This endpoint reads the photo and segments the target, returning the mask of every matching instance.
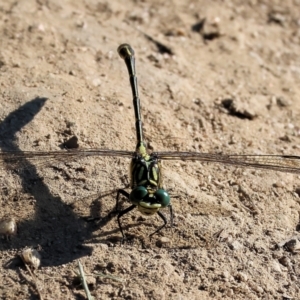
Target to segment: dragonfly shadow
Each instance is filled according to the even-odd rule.
[[[107,197],[116,199],[117,189],[114,189],[101,192],[97,194],[88,196],[88,197],[80,199],[74,202],[73,206],[77,215],[88,222],[92,223],[92,228],[89,230],[94,232],[93,236],[89,242],[96,243],[106,243],[110,242],[114,243],[121,242],[122,238],[122,235],[118,226],[117,218],[120,211],[128,207],[130,204],[127,199],[122,197],[119,201],[119,210],[111,207],[111,202]],[[156,229],[150,219],[146,220],[138,218],[129,225],[125,220],[121,221],[122,227],[127,238],[127,240],[139,239],[140,235],[136,232],[146,231],[145,236],[149,236],[149,228],[153,228],[154,232]],[[111,226],[107,226],[109,222],[114,222],[113,230]],[[135,229],[134,232],[130,232],[131,227]],[[90,208],[88,213],[86,209],[87,205]],[[123,189],[130,188],[127,184]],[[136,209],[134,213],[138,213]]]
[[[19,172],[18,173],[23,190],[31,194],[35,200],[35,205],[31,208],[33,216],[29,219],[24,218],[23,221],[18,222],[18,235],[12,238],[12,242],[0,242],[0,251],[14,248],[35,247],[39,245],[42,249],[42,264],[46,266],[61,265],[92,253],[92,248],[83,245],[83,241],[90,237],[90,232],[84,221],[79,219],[69,206],[63,203],[60,198],[53,195],[43,181],[34,165],[28,162],[26,169]],[[0,124],[0,148],[4,151],[6,150],[21,151],[16,144],[16,133],[29,123],[42,108],[48,99],[37,97],[22,106],[8,115]],[[22,213],[22,207],[18,210],[14,211],[10,213],[18,219]],[[24,211],[30,209],[30,205],[25,203]],[[25,212],[22,216],[26,216]]]
[[[76,213],[88,222],[91,222],[93,227],[90,230],[96,233],[93,235],[92,240],[97,243],[118,242],[122,239],[120,230],[118,226],[117,219],[119,213],[119,209],[117,212],[115,205],[113,208],[108,206],[106,197],[113,197],[116,202],[117,189],[105,191],[96,195],[90,196],[86,198],[80,199],[80,201],[76,201],[77,205],[83,207],[79,202],[88,203],[90,210],[88,216],[84,215],[76,208]],[[128,202],[122,198],[119,202],[119,208],[128,206]],[[113,225],[114,229],[107,229],[107,224],[114,221],[115,225]],[[126,230],[131,227],[136,227],[136,225],[122,225],[123,229]],[[97,232],[101,228],[101,233]],[[93,200],[91,202],[90,200],[91,196]],[[127,184],[124,188],[128,188]]]

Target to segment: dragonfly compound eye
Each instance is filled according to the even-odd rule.
[[[144,198],[145,198],[148,193],[147,189],[143,186],[138,186],[132,190],[129,197],[131,202],[135,203],[133,204],[137,204]]]
[[[154,195],[158,201],[161,205],[163,207],[167,207],[170,203],[170,197],[167,191],[163,189],[158,189],[155,193]]]

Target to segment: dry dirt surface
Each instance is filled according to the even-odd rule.
[[[63,151],[62,144],[76,135],[80,149],[97,148],[134,151],[136,143],[132,99],[126,67],[116,50],[121,43],[130,43],[136,54],[136,65],[141,101],[144,132],[151,151],[192,151],[231,154],[280,154],[300,155],[300,1],[235,0],[213,1],[149,1],[113,1],[1,0],[0,5],[0,118],[1,151]],[[11,167],[5,161],[0,169],[1,218],[14,217],[19,231],[8,240],[4,236],[0,241],[0,299],[87,299],[78,277],[78,260],[82,263],[91,294],[97,299],[300,299],[299,224],[300,196],[300,175],[193,161],[169,161],[164,164],[164,183],[172,198],[174,226],[168,226],[150,240],[149,236],[161,223],[159,216],[145,217],[134,209],[121,220],[128,240],[122,245],[115,210],[116,189],[127,187],[129,180],[128,167],[131,159],[119,157],[95,157],[70,160],[42,159]],[[40,267],[30,273],[18,256],[24,248],[34,248],[42,257]],[[131,204],[122,199],[123,209]]]

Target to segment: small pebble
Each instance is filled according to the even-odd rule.
[[[101,243],[98,245],[101,250],[106,251],[108,250],[109,246],[108,245],[104,243]]]
[[[248,279],[247,275],[245,273],[241,272],[239,272],[236,277],[237,277],[238,280],[242,282],[246,282]]]
[[[254,282],[251,281],[248,283],[251,289],[260,294],[262,294],[264,291],[262,287],[258,285]]]
[[[234,241],[230,244],[229,243],[229,247],[233,250],[239,250],[243,248],[243,245],[239,242],[236,240]]]
[[[290,105],[289,101],[288,101],[282,97],[277,97],[276,100],[277,105],[280,107],[285,107]]]
[[[159,248],[160,247],[164,246],[170,243],[170,239],[166,237],[161,237],[161,238],[157,240],[156,244]]]
[[[227,271],[225,271],[222,273],[222,277],[228,281],[230,277],[231,277],[229,272]]]
[[[290,261],[288,257],[284,256],[282,257],[278,260],[283,266],[288,267],[290,266]]]
[[[226,296],[231,298],[231,300],[234,295],[234,291],[232,289],[228,289],[226,292]]]
[[[7,239],[11,236],[16,234],[17,232],[17,225],[14,218],[10,217],[11,218],[2,219],[4,220],[0,221],[0,234],[5,235]]]
[[[268,17],[268,21],[271,23],[275,23],[279,25],[284,26],[285,22],[286,24],[286,19],[285,15],[282,12],[274,10],[270,12]]]
[[[202,31],[202,35],[204,39],[208,40],[212,40],[221,36],[222,35],[220,31],[220,18],[218,17],[216,17],[210,20],[209,21],[205,20]]]
[[[36,269],[40,266],[41,260],[41,256],[38,252],[37,250],[29,248],[25,249],[24,249],[20,256],[21,256],[22,259],[24,263],[35,269]]]
[[[286,249],[294,253],[300,252],[300,242],[299,240],[295,238],[296,239],[292,239],[285,243],[285,245],[284,245]]]
[[[96,87],[101,85],[101,80],[99,78],[95,78],[94,80],[93,78],[92,84]]]
[[[37,27],[38,31],[45,32],[45,27],[41,22]]]
[[[223,106],[229,113],[230,114],[239,118],[252,120],[257,117],[257,114],[251,106],[246,102],[239,99],[226,98],[221,101],[222,108]]]
[[[72,136],[71,138],[64,142],[64,146],[69,149],[71,149],[78,148],[79,146],[78,141],[78,137],[76,136]]]
[[[285,185],[286,184],[282,181],[278,181],[274,183],[273,186],[274,187],[279,188],[283,188]]]
[[[280,265],[277,261],[273,261],[272,266],[272,270],[278,272],[282,272]]]

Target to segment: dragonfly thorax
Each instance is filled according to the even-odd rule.
[[[142,186],[156,190],[163,187],[162,186],[161,169],[161,165],[159,161],[156,156],[148,155],[147,157],[143,156],[136,152],[136,156],[132,159],[130,167],[131,185],[132,190],[137,186]]]
[[[161,208],[168,206],[170,202],[170,198],[168,193],[164,190],[162,186],[161,173],[161,166],[159,161],[156,156],[148,155],[148,157],[142,156],[138,153],[133,159],[132,158],[130,171],[131,179],[131,185],[132,191],[129,196],[130,201],[134,204],[138,206],[138,208],[143,214],[150,215],[155,213]]]

